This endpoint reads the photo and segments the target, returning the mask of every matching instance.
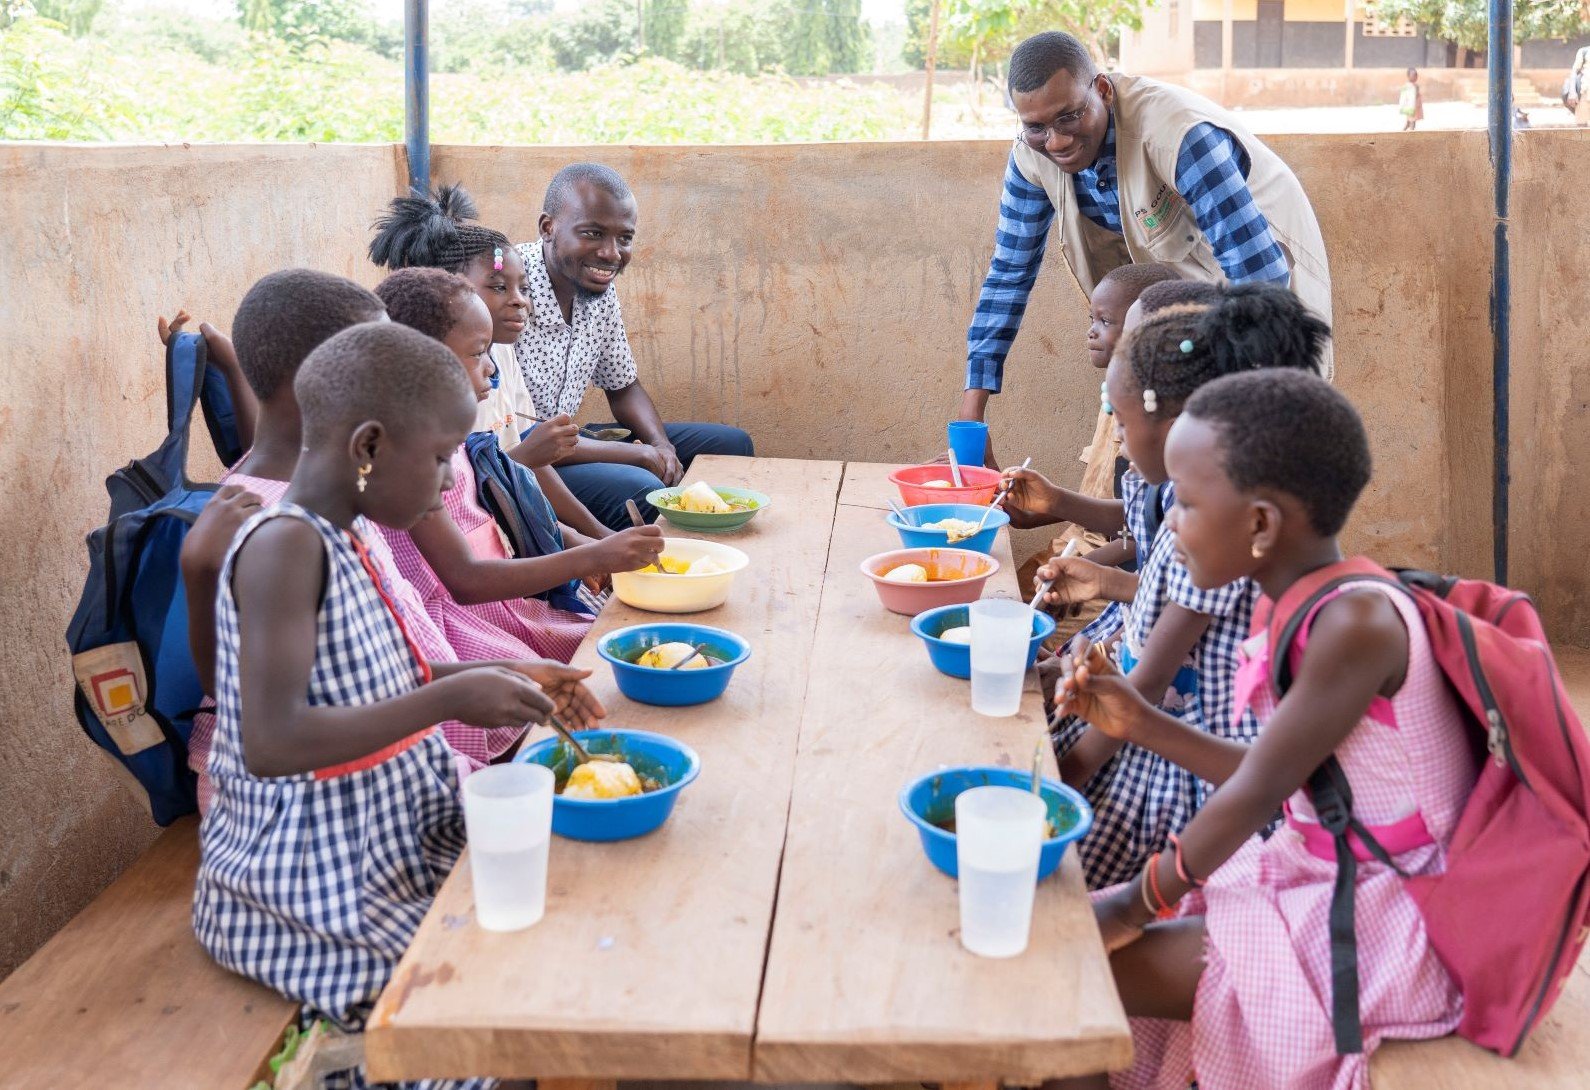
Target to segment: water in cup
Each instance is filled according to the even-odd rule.
[[[972,710],[982,715],[999,717],[1016,715],[1019,711],[1033,626],[1033,612],[1026,603],[1006,600],[987,599],[972,603],[969,608],[972,636],[970,660]]]
[[[544,915],[554,777],[550,768],[534,763],[511,763],[480,769],[464,780],[463,794],[477,922],[488,931],[513,931],[534,925]]]
[[[955,799],[958,881],[962,944],[968,951],[983,957],[1004,958],[1020,955],[1028,945],[1038,865],[1048,809],[1041,797],[1016,788],[988,786],[969,789]]]

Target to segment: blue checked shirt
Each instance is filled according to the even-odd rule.
[[[1225,130],[1203,122],[1187,132],[1177,159],[1175,186],[1189,207],[1230,282],[1268,281],[1286,283],[1291,275],[1288,265],[1245,181],[1251,164],[1240,144]],[[968,333],[967,389],[1001,390],[1004,361],[1019,327],[1046,248],[1055,210],[1044,190],[1026,180],[1018,168],[1013,154],[1007,166],[993,256]],[[1096,163],[1072,177],[1079,211],[1101,227],[1122,234],[1116,171],[1115,132],[1112,116]]]

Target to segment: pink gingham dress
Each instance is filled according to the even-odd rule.
[[[400,573],[416,588],[429,615],[462,659],[524,657],[527,653],[569,663],[594,619],[560,610],[537,598],[522,598],[469,605],[457,603],[406,532],[382,528]],[[462,446],[452,457],[455,486],[443,495],[444,510],[468,540],[472,551],[478,559],[510,559],[493,517],[478,503],[476,476]],[[520,648],[513,654],[503,649],[510,645]]]
[[[1336,1055],[1331,1020],[1331,969],[1328,918],[1336,865],[1307,849],[1301,828],[1320,833],[1305,791],[1290,798],[1291,818],[1267,841],[1254,838],[1214,873],[1203,890],[1184,898],[1182,914],[1204,916],[1206,965],[1198,985],[1191,1023],[1132,1019],[1136,1064],[1110,1081],[1115,1088],[1185,1088],[1195,1076],[1200,1090],[1359,1090],[1368,1086],[1369,1055],[1386,1038],[1427,1039],[1452,1033],[1462,1014],[1462,997],[1429,945],[1421,915],[1397,874],[1373,859],[1358,864],[1355,901],[1364,1053],[1345,1057]],[[1335,754],[1351,784],[1355,817],[1370,827],[1406,825],[1421,815],[1429,838],[1392,858],[1410,875],[1439,874],[1445,867],[1444,852],[1476,776],[1457,706],[1435,661],[1417,608],[1407,596],[1380,583],[1348,583],[1338,593],[1366,590],[1387,595],[1410,633],[1406,681],[1393,699],[1378,698]],[[1238,714],[1249,696],[1261,722],[1268,722],[1278,703],[1267,682],[1268,651],[1262,633],[1243,644],[1249,686],[1238,680]]]
[[[418,591],[401,573],[382,534],[366,534],[366,546],[372,563],[387,580],[416,644],[430,663],[449,663],[486,657],[526,659],[530,653],[523,645],[509,644],[503,633],[504,645],[518,648],[511,653],[480,656],[457,654],[448,639],[432,620]],[[452,721],[439,725],[446,740],[455,751],[476,766],[482,766],[510,748],[523,732],[517,728],[484,729]],[[189,741],[189,766],[198,776],[197,792],[200,815],[207,812],[215,794],[208,769],[215,724],[212,702],[206,698],[201,711],[195,714]],[[272,480],[239,473],[228,473],[221,478],[221,484],[237,484],[261,497],[263,507],[270,507],[282,502],[290,482]]]

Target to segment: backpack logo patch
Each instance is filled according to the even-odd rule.
[[[159,725],[146,712],[147,684],[141,652],[137,642],[123,642],[90,649],[73,656],[73,670],[83,695],[123,755],[131,755],[164,743],[165,739]]]

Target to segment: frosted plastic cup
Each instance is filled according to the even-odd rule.
[[[959,463],[964,466],[984,466],[986,459],[986,447],[988,427],[984,422],[959,420],[950,422],[947,426],[947,440]]]
[[[516,931],[537,923],[544,914],[555,775],[549,767],[532,763],[508,763],[477,770],[463,782],[463,796],[477,919],[482,928],[492,931]]]
[[[1024,602],[996,599],[985,599],[971,603],[969,608],[971,633],[970,670],[972,710],[980,714],[993,717],[1013,716],[1019,711],[1033,626],[1033,610]]]
[[[1005,786],[985,786],[968,789],[955,798],[956,837],[961,944],[976,956],[1007,959],[1023,953],[1028,946],[1040,851],[1044,837],[1047,808],[1042,798],[1026,790]]]

